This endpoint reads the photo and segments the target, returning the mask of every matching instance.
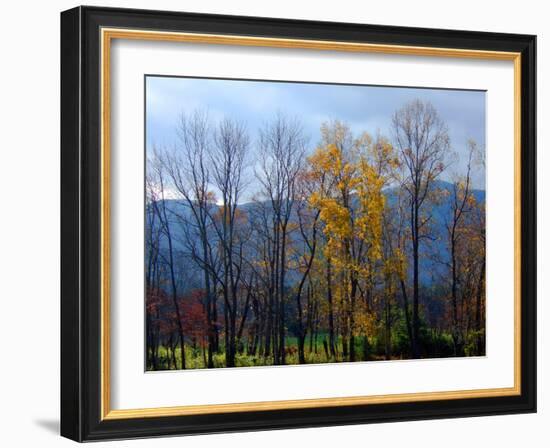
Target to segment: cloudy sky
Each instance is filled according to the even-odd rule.
[[[213,120],[228,116],[245,122],[253,142],[257,135],[257,130],[279,112],[300,119],[313,150],[320,139],[319,127],[325,120],[338,119],[346,122],[356,134],[366,131],[374,135],[378,131],[387,136],[391,136],[390,127],[392,114],[407,102],[417,98],[432,103],[448,126],[453,150],[459,155],[459,159],[443,178],[449,178],[451,172],[462,171],[467,139],[474,139],[480,146],[485,147],[485,117],[486,111],[485,92],[473,91],[370,86],[276,82],[147,76],[146,81],[146,145],[149,150],[153,145],[172,147],[177,139],[175,130],[180,114],[192,112],[197,109],[206,111]],[[477,172],[473,181],[476,188],[484,188],[485,180],[484,172]]]

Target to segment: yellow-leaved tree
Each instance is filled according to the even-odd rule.
[[[323,124],[321,129],[322,143],[308,159],[308,168],[318,187],[309,197],[310,206],[319,210],[325,239],[323,253],[330,270],[327,279],[331,283],[327,288],[332,313],[342,339],[342,354],[350,361],[356,361],[356,337],[360,334],[364,336],[365,353],[368,346],[368,338],[375,332],[375,319],[372,307],[372,293],[378,265],[382,262],[382,231],[385,196],[382,190],[389,180],[389,173],[395,161],[392,148],[388,141],[380,136],[375,139],[365,133],[355,138],[347,124],[338,121]]]

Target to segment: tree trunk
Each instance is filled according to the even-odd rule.
[[[208,351],[206,364],[207,368],[213,368],[213,354],[215,343],[215,321],[213,320],[214,310],[214,304],[212,299],[210,277],[209,269],[205,266],[203,270],[204,278],[206,301],[206,312],[208,335],[207,339],[208,343]],[[205,235],[203,235],[203,256],[205,263],[208,256],[208,249]]]
[[[334,316],[333,304],[332,287],[331,260],[327,258],[326,269],[327,293],[328,304],[329,306],[329,314],[328,318],[329,324],[329,344],[330,352],[333,357],[337,358],[336,349],[335,339]]]
[[[281,360],[280,360],[283,365],[286,363],[285,338],[285,284],[286,262],[286,241],[287,237],[286,233],[287,229],[285,223],[282,227],[281,249],[280,264],[280,271],[279,302],[280,324],[279,331]]]
[[[486,266],[485,257],[484,255],[481,267],[478,282],[476,294],[476,303],[475,322],[476,326],[477,338],[476,351],[478,356],[483,355],[485,350],[485,336],[481,334],[482,332],[482,300],[484,288],[485,280],[485,272]]]
[[[409,338],[410,346],[410,354],[412,358],[414,356],[413,349],[413,336],[411,322],[410,314],[408,297],[405,283],[403,279],[400,279],[400,284],[403,298],[403,302],[405,318],[407,330]]]
[[[356,362],[355,339],[355,305],[357,289],[357,281],[354,277],[351,280],[350,302],[350,306],[349,341],[349,358],[350,362]]]
[[[305,353],[305,341],[306,337],[303,333],[299,335],[298,340],[298,349],[299,363],[302,364],[306,364]]]
[[[177,320],[177,326],[179,334],[181,354],[181,369],[186,369],[185,350],[185,346],[183,326],[182,317],[179,306],[177,298],[177,285],[175,275],[173,255],[173,251],[172,240],[171,235],[169,229],[167,232],[167,237],[169,249],[169,265],[171,284],[172,296],[172,300],[175,308]],[[166,223],[167,227],[168,225],[167,221]]]
[[[457,271],[456,250],[455,229],[454,224],[451,233],[451,268],[452,272],[451,279],[451,291],[452,311],[453,327],[452,334],[454,350],[454,356],[460,356],[462,351],[462,346],[460,334],[460,326],[458,313],[457,282]]]
[[[385,305],[385,359],[390,361],[391,357],[391,316],[390,297],[387,290]]]
[[[419,322],[419,240],[418,236],[419,228],[419,222],[418,218],[419,208],[416,203],[414,206],[413,245],[413,314],[412,318],[413,322],[412,335],[412,350],[413,358],[419,358],[420,352],[418,345],[420,323]]]

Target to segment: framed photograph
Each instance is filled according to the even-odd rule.
[[[79,7],[61,13],[62,326],[61,331],[61,434],[76,441],[536,412],[536,321],[535,36],[88,7]]]

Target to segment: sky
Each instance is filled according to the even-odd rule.
[[[374,136],[378,132],[391,138],[391,118],[395,111],[411,100],[418,99],[431,102],[448,126],[452,150],[458,154],[458,158],[441,178],[448,181],[454,173],[464,171],[467,141],[473,138],[483,149],[485,145],[486,99],[484,91],[475,91],[356,85],[297,83],[269,81],[228,80],[197,78],[146,76],[146,146],[148,151],[154,146],[171,148],[177,143],[176,125],[182,113],[191,113],[196,110],[206,111],[213,122],[227,116],[245,123],[252,142],[252,150],[260,128],[280,112],[290,117],[299,119],[309,140],[309,148],[313,151],[320,139],[320,126],[323,122],[336,119],[346,122],[356,136],[365,131]],[[485,189],[485,174],[479,168],[472,179],[475,188]]]

